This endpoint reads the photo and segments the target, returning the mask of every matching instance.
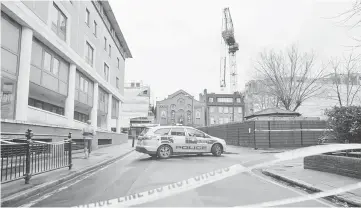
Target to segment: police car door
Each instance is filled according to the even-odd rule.
[[[170,139],[174,140],[172,144],[173,152],[188,152],[187,146],[186,148],[185,145],[185,131],[183,127],[173,127],[171,130],[170,135]]]
[[[208,152],[209,147],[208,149],[207,139],[205,138],[205,134],[202,132],[192,128],[187,128],[186,140],[186,144],[190,146],[190,152]]]

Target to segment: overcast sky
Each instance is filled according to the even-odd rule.
[[[350,37],[355,35],[356,31],[339,25],[340,19],[332,18],[350,8],[354,1],[341,0],[335,1],[287,0],[151,0],[109,0],[121,29],[134,58],[126,60],[125,81],[140,80],[151,86],[152,96],[162,99],[176,91],[182,89],[197,97],[206,88],[212,92],[219,92],[219,78],[221,46],[221,38],[222,10],[225,6],[230,8],[235,30],[235,36],[240,48],[237,57],[239,88],[243,89],[246,82],[252,78],[254,71],[254,61],[262,50],[272,48],[278,50],[284,49],[294,43],[299,45],[300,51],[314,51],[319,62],[328,60],[333,56],[340,56],[349,50],[347,46],[355,44]]]

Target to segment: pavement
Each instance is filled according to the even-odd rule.
[[[225,154],[219,157],[215,157],[210,154],[205,154],[201,156],[192,155],[182,156],[177,156],[164,160],[156,160],[144,154],[133,151],[125,156],[96,170],[83,174],[78,177],[52,187],[32,197],[16,201],[8,205],[14,207],[65,207],[76,206],[108,200],[150,190],[222,168],[230,167],[237,164],[243,167],[249,167],[274,159],[273,154],[262,150],[254,150],[249,148],[235,147],[229,146],[229,154]],[[259,203],[266,203],[288,199],[301,196],[307,196],[307,192],[301,191],[274,181],[259,171],[240,173],[211,183],[160,199],[153,198],[145,202],[135,205],[141,207],[194,207],[207,206],[218,207],[251,205],[258,207]],[[281,206],[288,207],[328,207],[336,205],[322,199],[304,200],[300,202],[290,202]],[[98,153],[106,153],[110,149],[104,148]],[[121,148],[113,148],[116,153]],[[34,176],[32,184],[36,180]]]
[[[25,184],[25,180],[21,179],[13,182],[7,183],[1,185],[1,196],[2,206],[11,206],[13,203],[24,199],[37,194],[59,184],[67,182],[69,180],[87,172],[95,170],[124,156],[134,150],[131,146],[130,142],[119,145],[114,145],[102,147],[98,149],[93,151],[88,159],[84,159],[84,153],[81,151],[77,151],[73,154],[72,163],[73,165],[71,170],[64,168],[56,170],[33,176],[30,180],[30,184]]]
[[[312,192],[321,192],[326,191],[361,182],[361,179],[352,178],[330,173],[312,170],[304,169],[303,162],[303,158],[299,159],[284,162],[262,170],[263,173],[277,179],[308,190]],[[346,202],[353,206],[357,207],[361,207],[361,189],[357,189],[352,191],[341,194],[334,197],[336,199],[342,202]]]

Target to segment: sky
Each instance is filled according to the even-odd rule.
[[[126,60],[125,69],[125,82],[140,80],[151,87],[152,99],[161,100],[178,90],[182,89],[198,98],[205,88],[210,92],[220,93],[220,59],[223,48],[221,44],[222,9],[229,6],[234,26],[236,40],[240,46],[237,54],[238,88],[243,91],[246,82],[254,78],[255,72],[254,66],[260,52],[270,49],[284,50],[293,44],[297,45],[302,52],[314,52],[318,63],[326,62],[334,57],[339,57],[350,52],[350,47],[355,44],[351,37],[356,37],[356,33],[360,34],[360,29],[352,29],[340,23],[341,19],[336,16],[349,9],[355,1],[339,0],[322,0],[318,1],[308,0],[110,0],[113,11],[134,58]]]

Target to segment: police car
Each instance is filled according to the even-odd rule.
[[[215,156],[219,156],[226,151],[226,144],[225,140],[219,138],[213,137],[201,131],[191,127],[183,126],[158,126],[144,129],[138,138],[136,146],[136,151],[143,153],[148,154],[153,157],[158,157],[162,159],[168,158],[172,155],[181,154],[196,154],[211,153]]]

